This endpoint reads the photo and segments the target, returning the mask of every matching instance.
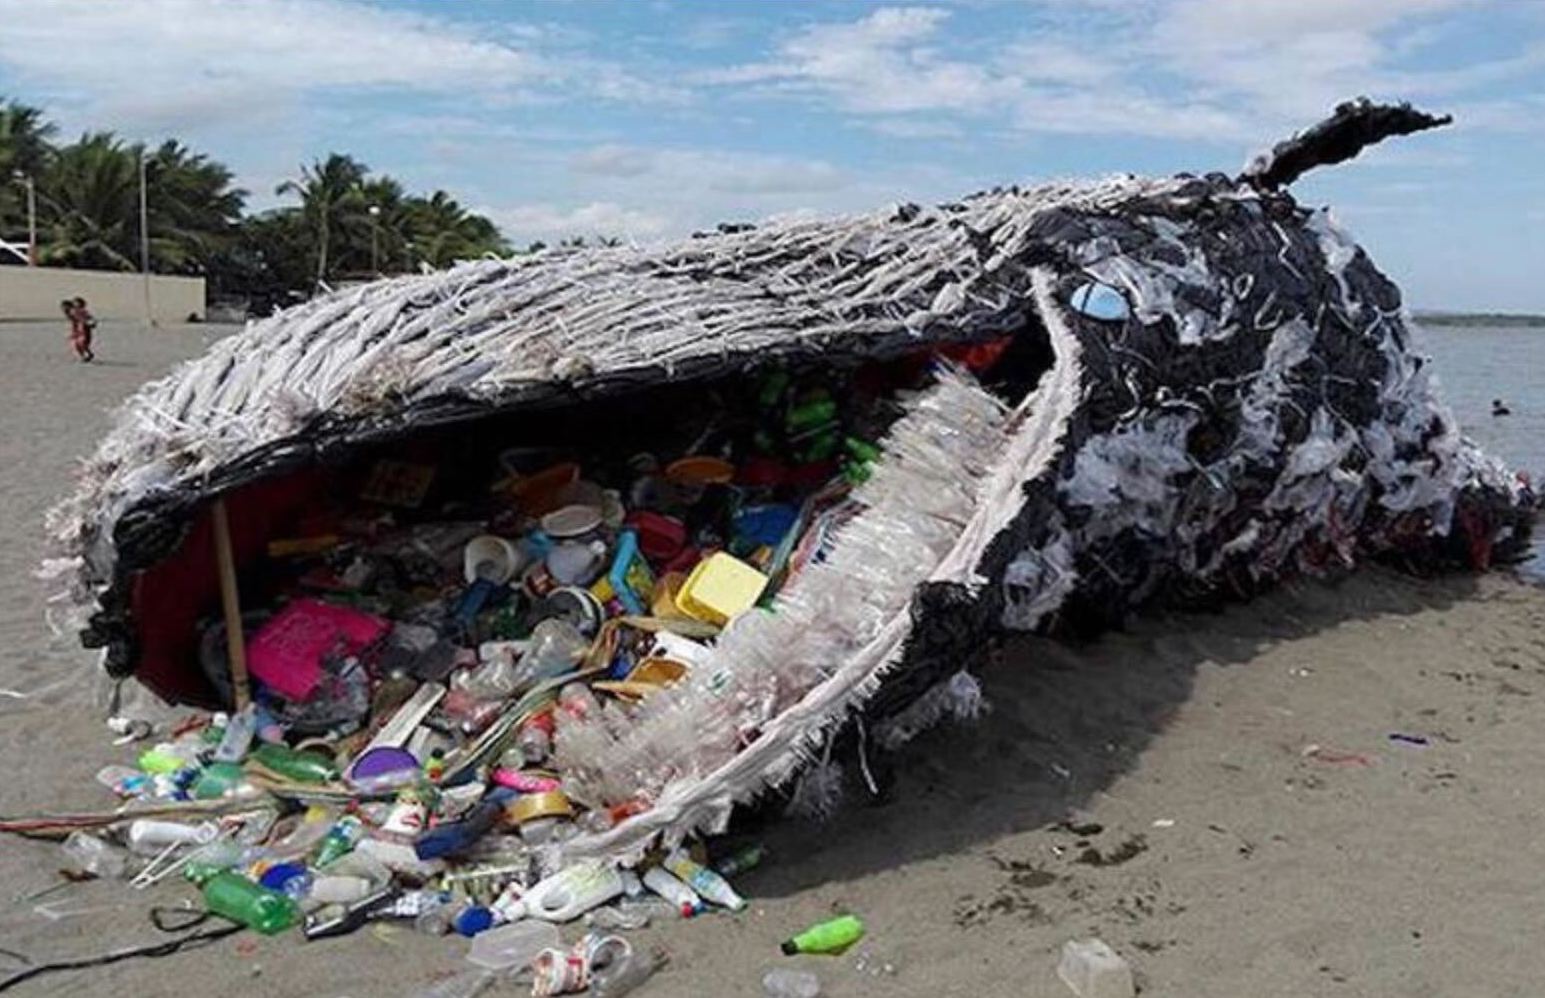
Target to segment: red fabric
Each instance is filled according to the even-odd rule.
[[[180,549],[166,560],[140,573],[133,583],[131,608],[138,635],[138,658],[134,675],[168,702],[215,705],[216,694],[204,677],[198,661],[200,635],[197,625],[201,619],[220,615],[220,597],[210,512],[207,507],[199,513]],[[237,571],[263,555],[267,539],[278,534],[323,490],[324,474],[310,469],[296,474],[257,482],[225,496]]]
[[[358,610],[301,598],[287,605],[247,640],[249,673],[288,699],[298,701],[308,697],[322,677],[323,658],[335,650],[354,655],[379,640],[391,626],[385,619]]]
[[[974,374],[980,374],[995,365],[1012,342],[1012,337],[1003,337],[996,340],[974,344],[948,344],[939,349],[940,354],[961,364]]]

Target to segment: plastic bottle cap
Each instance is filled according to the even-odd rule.
[[[493,923],[493,915],[490,909],[480,906],[474,906],[465,909],[456,915],[453,925],[456,931],[463,936],[471,937],[491,927]]]

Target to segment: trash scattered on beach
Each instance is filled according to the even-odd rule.
[[[1387,735],[1390,741],[1407,744],[1415,746],[1428,746],[1431,740],[1424,736],[1406,733],[1394,732]]]
[[[1059,976],[1079,998],[1134,998],[1135,988],[1131,968],[1124,959],[1102,940],[1093,938],[1085,940],[1072,940],[1064,944],[1057,970]]]

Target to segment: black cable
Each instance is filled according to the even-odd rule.
[[[0,992],[4,992],[28,980],[53,971],[97,967],[139,957],[159,957],[173,954],[189,947],[210,943],[242,931],[245,927],[237,923],[203,931],[158,944],[115,951],[98,956],[45,963],[31,966],[0,981]],[[209,912],[189,912],[198,916],[193,921],[175,928],[168,928],[160,917],[162,911],[178,911],[178,909],[157,909],[151,911],[151,920],[161,931],[177,931],[200,924],[210,916]]]
[[[169,933],[182,932],[204,923],[214,914],[210,911],[194,909],[189,907],[174,907],[156,906],[149,910],[150,921],[158,930]],[[171,916],[193,916],[187,920],[174,922]]]

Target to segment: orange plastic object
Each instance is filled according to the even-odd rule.
[[[578,480],[580,472],[580,465],[571,461],[549,467],[524,478],[516,480],[510,487],[511,495],[524,513],[530,516],[539,517],[557,509],[562,503],[566,488]]]
[[[665,476],[669,481],[694,484],[728,484],[734,479],[735,469],[733,465],[722,459],[710,456],[687,456],[677,460],[666,467]]]

